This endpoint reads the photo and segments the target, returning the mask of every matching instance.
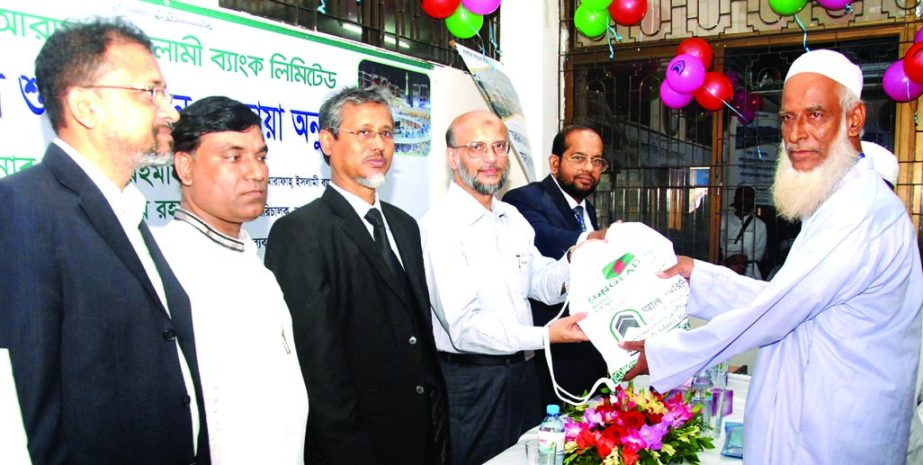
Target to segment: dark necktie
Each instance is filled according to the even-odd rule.
[[[578,205],[572,210],[579,224],[581,232],[586,232],[586,227],[584,217],[584,207]]]
[[[373,233],[374,241],[384,261],[394,272],[399,274],[403,273],[403,269],[394,253],[389,241],[381,212],[375,208],[371,208],[364,217],[369,223],[373,225]]]
[[[194,386],[198,410],[199,422],[199,433],[197,443],[197,465],[210,464],[210,457],[207,425],[196,354],[190,303],[184,290],[163,256],[146,223],[141,221],[139,228],[143,239],[162,281],[167,302],[169,306],[169,313],[175,329],[181,351],[187,363]]]

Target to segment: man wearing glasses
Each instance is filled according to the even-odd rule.
[[[516,442],[521,434],[538,423],[543,416],[537,374],[532,355],[546,343],[586,341],[586,337],[576,324],[585,314],[556,320],[546,328],[534,326],[528,298],[533,298],[551,304],[563,302],[570,273],[567,254],[562,252],[559,260],[543,257],[533,244],[535,233],[525,218],[513,207],[494,198],[508,176],[510,146],[507,129],[501,120],[489,111],[473,111],[457,117],[446,132],[447,160],[454,174],[446,195],[421,221],[426,275],[435,318],[434,331],[438,353],[448,389],[454,465],[481,464]]]
[[[275,222],[269,234],[265,263],[274,272],[292,315],[295,345],[311,403],[307,429],[306,462],[333,464],[384,464],[438,465],[448,463],[448,420],[445,385],[437,363],[417,223],[407,213],[379,199],[377,190],[384,182],[394,154],[393,121],[385,90],[347,87],[328,99],[319,109],[320,144],[331,171],[331,183],[321,197]]]
[[[132,25],[116,20],[98,19],[87,23],[69,24],[51,35],[36,58],[36,77],[46,112],[57,137],[48,147],[42,163],[0,181],[0,236],[17,245],[0,249],[0,347],[9,348],[32,464],[121,464],[210,463],[188,297],[164,259],[142,218],[146,200],[129,179],[137,168],[171,161],[171,124],[178,120],[149,39]]]
[[[608,164],[603,155],[603,143],[601,137],[587,126],[567,126],[555,136],[549,161],[550,174],[544,179],[510,191],[503,197],[503,201],[514,205],[535,230],[535,245],[544,257],[559,258],[572,246],[587,239],[605,239],[606,228],[599,228],[594,207],[589,200]],[[557,346],[551,350],[555,362],[555,381],[569,392],[579,394],[590,388],[597,379],[607,375],[605,362],[600,354],[590,342]],[[538,353],[537,358],[543,400],[546,404],[559,402],[553,391],[550,377],[543,353]],[[533,319],[536,326],[545,324],[560,311],[560,305],[547,305],[533,298],[531,302]]]

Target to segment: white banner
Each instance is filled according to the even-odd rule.
[[[428,208],[429,191],[427,159],[431,146],[430,63],[388,53],[357,43],[331,38],[225,10],[212,10],[172,1],[85,1],[77,2],[0,0],[0,177],[10,175],[40,161],[46,146],[54,136],[39,98],[34,75],[34,58],[49,36],[66,21],[97,16],[123,16],[149,34],[178,111],[199,98],[221,94],[248,104],[261,118],[269,152],[270,188],[264,215],[245,227],[262,249],[270,227],[277,218],[318,197],[329,182],[329,168],[323,160],[318,139],[318,108],[327,97],[343,86],[377,84],[390,88],[395,122],[396,155],[386,184],[379,190],[380,196],[419,218]],[[145,215],[153,226],[167,222],[179,203],[179,184],[171,176],[171,167],[140,169],[132,179],[149,199]]]

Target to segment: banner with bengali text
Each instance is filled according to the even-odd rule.
[[[226,10],[213,10],[177,2],[129,0],[68,2],[0,0],[0,178],[39,163],[47,145],[54,137],[38,93],[34,75],[34,58],[49,36],[66,22],[96,16],[123,16],[151,36],[155,52],[172,94],[174,105],[179,111],[199,98],[221,94],[248,104],[262,119],[264,136],[269,147],[269,197],[263,216],[244,226],[262,250],[272,221],[318,197],[329,183],[329,167],[324,163],[319,144],[318,110],[325,98],[344,86],[376,84],[390,88],[395,122],[395,156],[387,182],[379,191],[381,197],[419,218],[428,208],[429,188],[426,175],[431,144],[430,63],[390,53],[358,43],[337,39]],[[179,205],[179,186],[169,166],[139,169],[132,179],[148,199],[145,215],[151,225],[165,224]]]

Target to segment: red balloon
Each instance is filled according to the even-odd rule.
[[[914,43],[907,51],[903,59],[905,74],[913,81],[919,84],[923,84],[923,42]]]
[[[646,13],[647,9],[647,0],[613,0],[608,9],[611,17],[617,24],[625,26],[630,26],[638,24],[642,20]]]
[[[733,97],[733,87],[729,79],[721,73],[713,72],[707,72],[702,86],[694,92],[694,97],[699,104],[705,109],[711,111],[721,110],[726,102]]]
[[[712,51],[708,43],[704,39],[694,37],[683,40],[679,45],[676,52],[676,55],[683,54],[689,54],[698,58],[707,70],[710,66],[712,61]]]
[[[458,8],[462,0],[422,0],[421,6],[424,11],[430,16],[437,19],[444,19],[452,15]]]

